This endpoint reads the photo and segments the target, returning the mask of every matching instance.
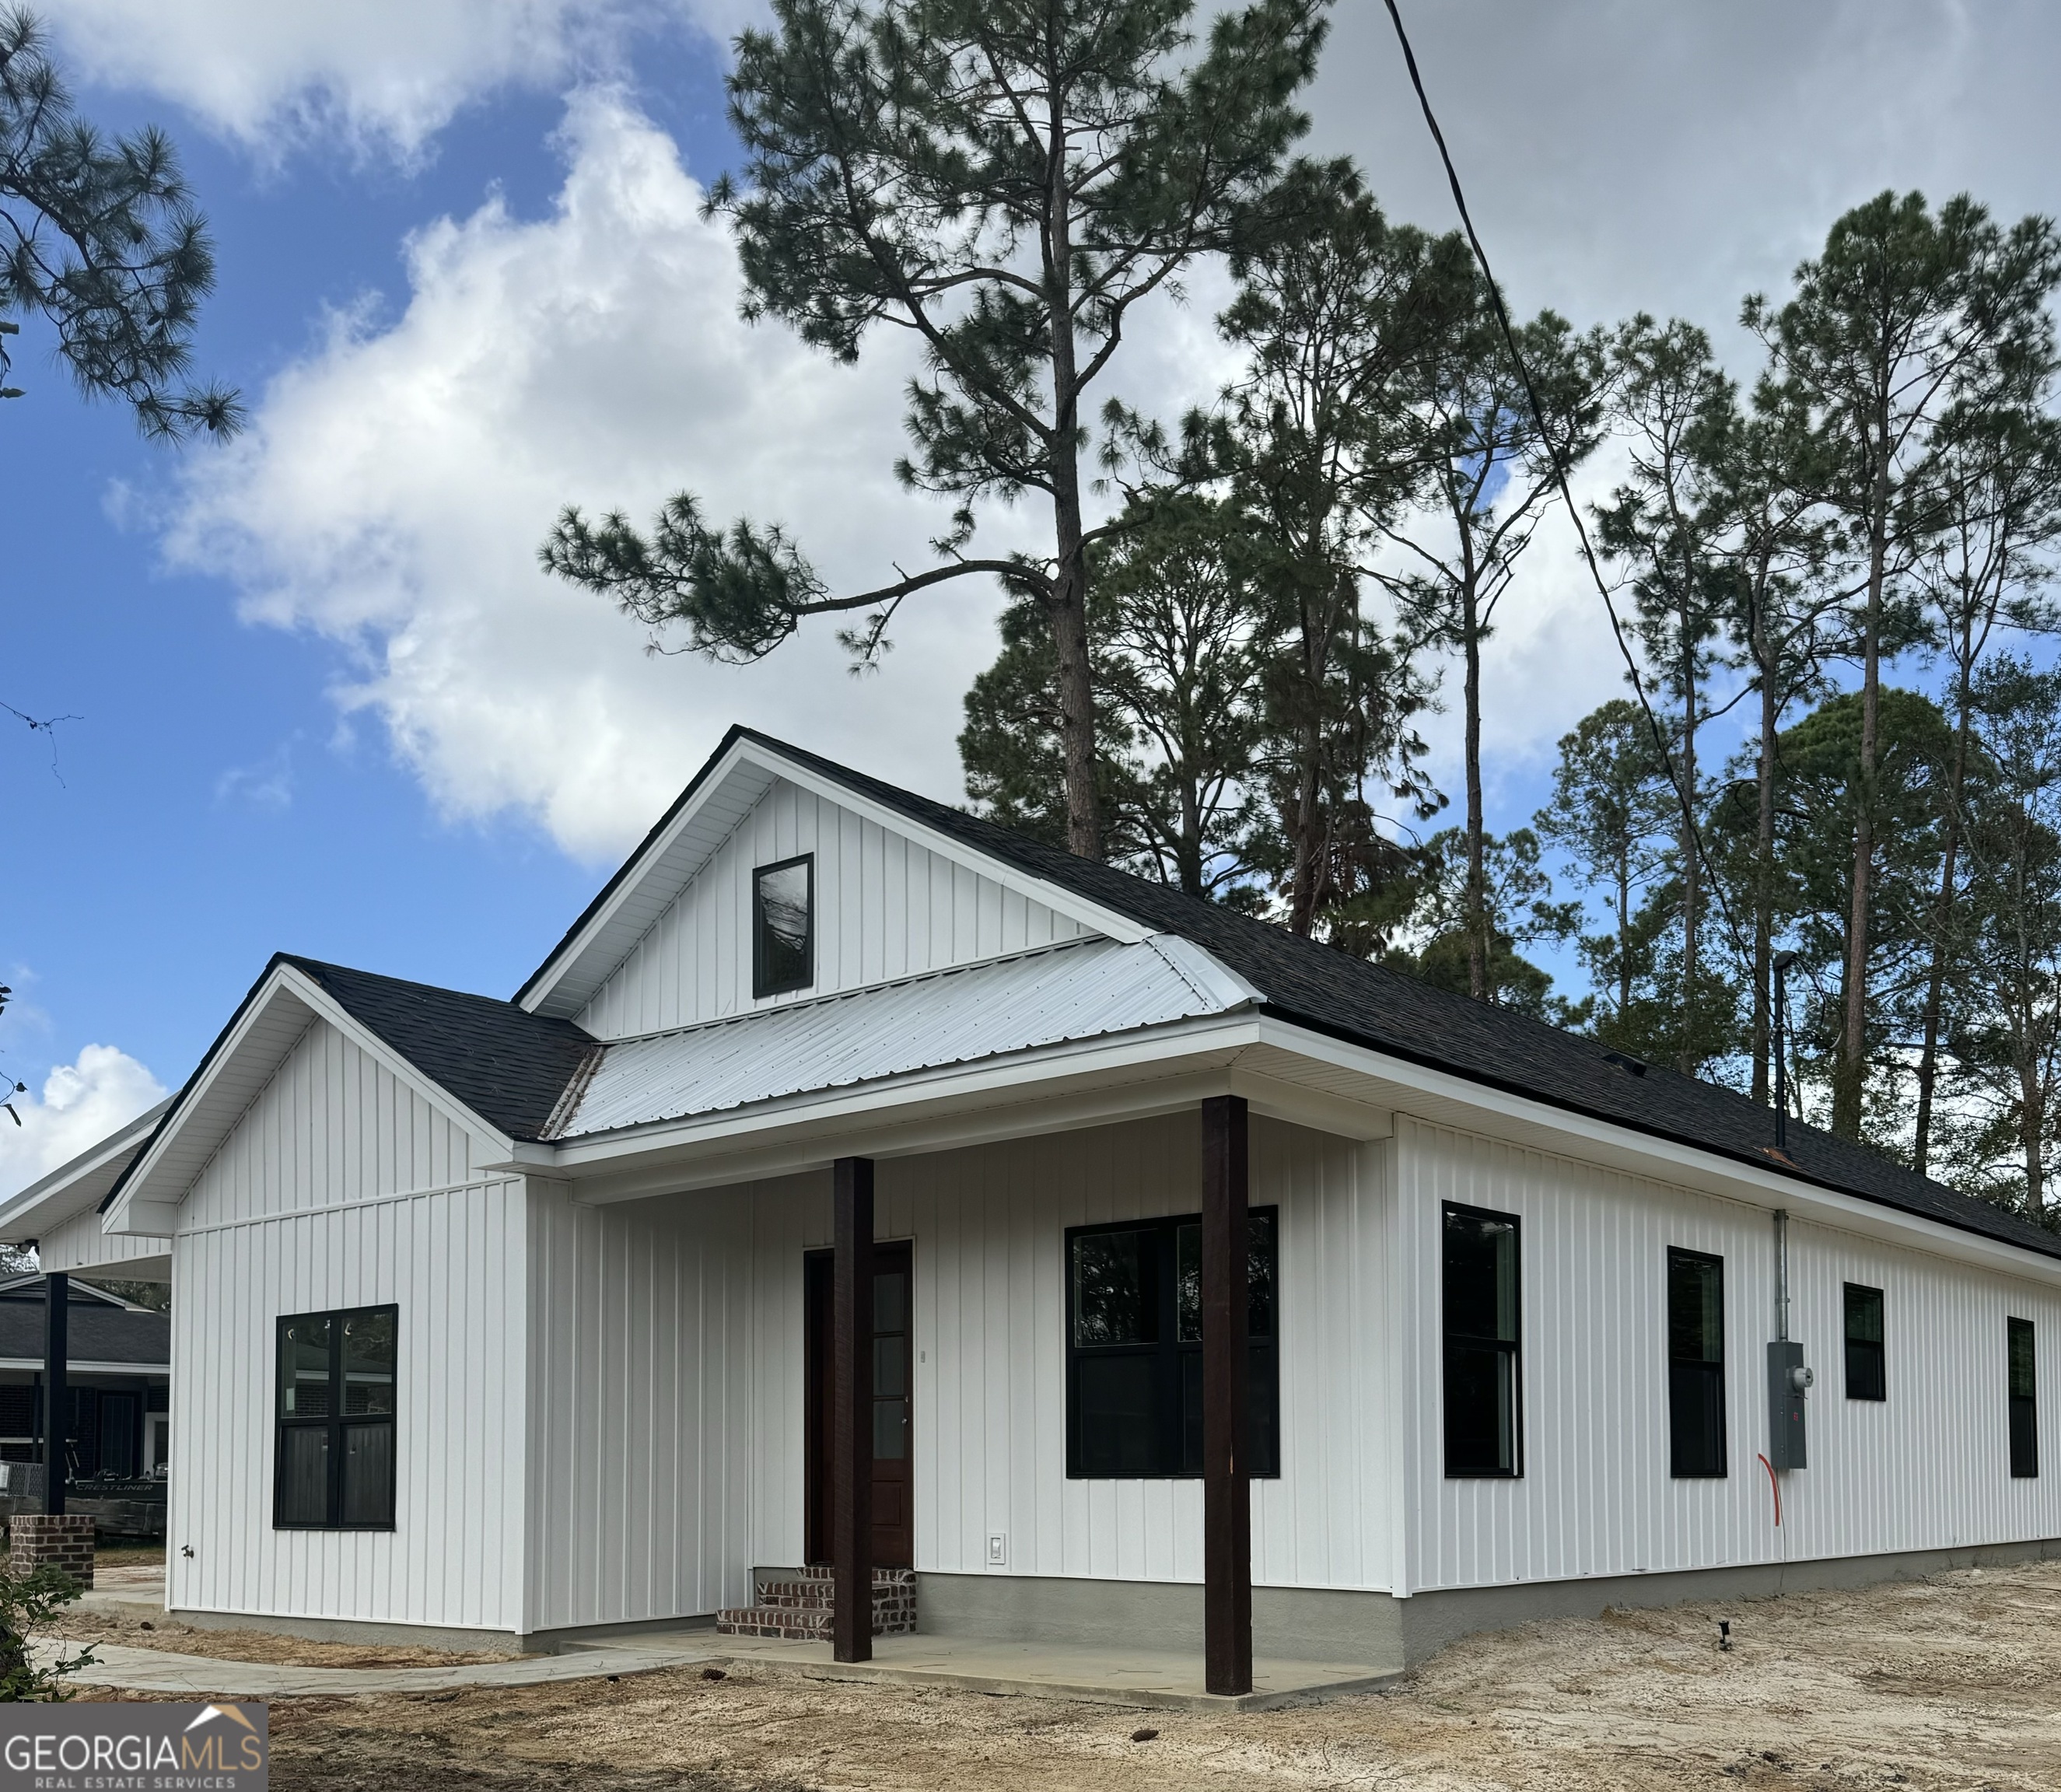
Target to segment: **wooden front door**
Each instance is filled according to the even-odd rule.
[[[873,1562],[881,1567],[913,1567],[912,1392],[912,1250],[906,1242],[874,1246],[872,1445]],[[815,1250],[805,1257],[806,1554],[810,1564],[827,1564],[831,1556],[830,1482],[833,1290],[833,1253]]]

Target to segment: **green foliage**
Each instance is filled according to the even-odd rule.
[[[26,1575],[18,1575],[0,1564],[0,1702],[64,1702],[74,1695],[62,1678],[92,1664],[97,1659],[90,1645],[69,1656],[61,1650],[48,1665],[38,1665],[27,1646],[28,1638],[46,1633],[59,1608],[78,1599],[83,1590],[77,1581],[51,1564],[43,1564]]]
[[[1253,777],[1259,744],[1266,617],[1249,581],[1238,518],[1226,507],[1191,493],[1141,498],[1095,554],[1090,614],[1099,756],[1097,789],[1110,861],[1201,897],[1239,898],[1252,874]],[[1023,602],[1003,614],[1002,653],[970,690],[959,743],[969,794],[994,818],[1063,847],[1067,818],[1058,742],[1061,722],[1050,631],[1035,606]]]
[[[1949,1157],[1979,1191],[2039,1219],[2051,1218],[2048,1194],[2061,1134],[2061,671],[2037,670],[2023,658],[2002,655],[1973,680],[1972,706],[1979,751],[1971,766],[1963,826],[1967,873],[1943,954],[1951,966],[1951,1082],[1941,1131]]]
[[[154,126],[110,141],[76,114],[33,13],[14,7],[0,12],[0,314],[39,314],[56,329],[58,349],[82,394],[115,397],[130,405],[144,434],[174,439],[200,430],[231,434],[243,419],[237,394],[220,386],[186,384],[198,306],[215,282],[213,251],[168,138]],[[0,347],[0,377],[9,370],[9,357]],[[19,326],[7,322],[0,333],[15,334]],[[8,386],[0,397],[22,395]]]
[[[1484,842],[1479,902],[1487,918],[1489,1002],[1562,1025],[1580,1024],[1590,1017],[1587,1005],[1575,1008],[1549,997],[1551,976],[1519,954],[1523,945],[1566,941],[1579,927],[1579,904],[1553,902],[1551,882],[1542,864],[1539,840],[1531,830],[1521,828]],[[1448,828],[1426,842],[1419,869],[1419,900],[1411,919],[1422,939],[1416,949],[1391,948],[1383,962],[1459,994],[1470,994],[1475,960],[1469,946],[1477,899],[1470,889],[1470,862],[1463,830]]]
[[[911,452],[896,469],[907,484],[954,502],[934,567],[857,594],[834,594],[778,526],[707,526],[690,494],[674,498],[647,540],[616,514],[595,528],[569,507],[541,551],[547,568],[610,596],[650,626],[683,626],[689,650],[727,658],[762,655],[812,614],[867,612],[842,638],[863,658],[878,651],[899,604],[918,591],[979,574],[1042,606],[1051,633],[1070,847],[1099,856],[1101,802],[1087,637],[1087,550],[1111,528],[1085,519],[1080,467],[1088,390],[1112,365],[1136,306],[1177,283],[1195,257],[1223,250],[1307,122],[1293,98],[1313,72],[1323,31],[1323,0],[1261,0],[1215,16],[1199,50],[1189,27],[1193,0],[774,0],[774,29],[742,33],[729,86],[730,122],[746,154],[741,178],[716,183],[710,206],[734,219],[751,318],[778,317],[838,360],[852,361],[876,324],[912,331],[925,359],[906,395]],[[981,560],[967,554],[980,505],[1030,498],[1051,505],[1053,534],[1046,550]]]

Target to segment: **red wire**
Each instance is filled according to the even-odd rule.
[[[1772,1465],[1764,1454],[1759,1454],[1758,1458],[1767,1472],[1775,1503],[1775,1524],[1779,1528],[1782,1522],[1779,1486]]]

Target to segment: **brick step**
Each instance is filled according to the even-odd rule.
[[[753,1606],[722,1609],[715,1614],[718,1634],[818,1641],[830,1634],[834,1605],[833,1580],[828,1568],[806,1568],[757,1578]],[[915,1576],[913,1569],[875,1569],[871,1596],[874,1635],[912,1634],[915,1629]]]

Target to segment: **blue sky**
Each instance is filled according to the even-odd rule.
[[[0,1187],[26,1180],[186,1074],[273,950],[286,949],[468,989],[510,993],[730,721],[743,719],[954,799],[958,694],[992,649],[988,598],[938,606],[910,626],[880,676],[853,681],[826,638],[806,639],[750,672],[645,657],[634,626],[535,573],[530,558],[562,499],[647,508],[675,486],[794,521],[832,576],[864,577],[935,532],[935,513],[893,488],[899,349],[842,370],[735,317],[735,271],[721,232],[698,221],[697,186],[729,163],[721,44],[755,9],[738,0],[371,0],[345,25],[325,10],[217,0],[65,0],[49,10],[84,110],[111,128],[155,118],[174,133],[216,235],[221,280],[199,334],[202,369],[243,389],[254,426],[234,448],[151,449],[113,406],[80,404],[30,328],[0,427],[10,518],[0,702],[65,722],[52,741],[0,726],[8,825],[0,874],[0,976],[17,994],[0,1026],[0,1071],[29,1086],[26,1128],[0,1127]],[[1774,4],[1675,18],[1625,3],[1536,10],[1507,0],[1461,0],[1423,14],[1418,45],[1499,270],[1521,310],[1552,303],[1584,325],[1643,307],[1697,316],[1750,370],[1731,320],[1743,290],[1780,283],[1839,209],[1887,185],[1972,188],[2003,213],[2055,209],[2055,126],[2034,72],[2052,65],[2054,24],[2039,8],[1830,6],[1802,28]],[[1525,820],[1542,798],[1556,736],[1616,686],[1607,635],[1565,541],[1547,534],[1511,598],[1489,683],[1493,826]],[[1451,207],[1371,6],[1344,9],[1313,102],[1315,148],[1358,155],[1392,212],[1444,228]],[[1207,270],[1135,350],[1126,394],[1166,413],[1208,394],[1226,371]],[[1438,724],[1442,781],[1455,789],[1451,717]],[[1002,516],[989,526],[1005,542],[1031,523]]]

